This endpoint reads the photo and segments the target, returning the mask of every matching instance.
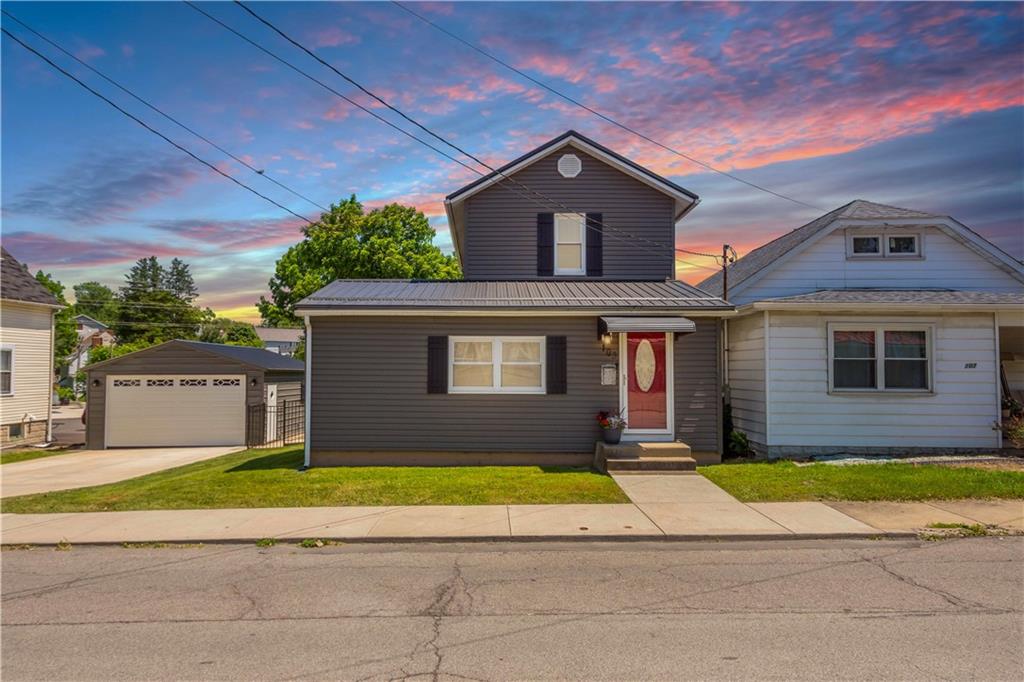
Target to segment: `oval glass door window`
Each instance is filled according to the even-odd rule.
[[[644,339],[638,344],[634,364],[634,369],[637,385],[640,390],[644,392],[648,392],[653,384],[656,372],[656,360],[653,348],[649,340]]]

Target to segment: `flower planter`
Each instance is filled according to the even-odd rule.
[[[605,443],[611,445],[619,444],[622,436],[622,428],[612,429],[602,429],[603,437]]]

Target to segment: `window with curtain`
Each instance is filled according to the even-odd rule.
[[[483,393],[544,393],[544,337],[450,337],[450,392]]]
[[[586,274],[585,257],[585,217],[578,214],[555,214],[554,221],[555,245],[555,252],[554,275]]]
[[[884,325],[871,328],[858,325],[850,328],[835,325],[831,330],[831,388],[837,391],[856,390],[930,391],[929,330],[920,328],[916,329]]]

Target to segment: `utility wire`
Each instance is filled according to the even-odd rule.
[[[53,68],[149,131],[205,166],[244,189],[311,225],[315,223],[249,186],[200,157],[152,127],[85,83],[38,51],[11,33],[5,28],[0,28],[1,32],[30,52],[34,54]]]
[[[823,209],[744,179],[726,171],[717,168],[686,153],[679,151],[628,126],[535,78],[416,12],[397,0],[392,0],[393,4],[430,26],[535,84],[578,107],[583,109],[605,121],[658,147],[713,172],[781,199],[818,211]]]
[[[427,127],[331,64],[313,51],[239,0],[234,0],[235,4],[290,43],[374,100],[432,137],[492,172],[497,174],[505,180],[516,184],[553,205],[558,206],[585,219],[584,215],[508,176],[470,152]],[[619,229],[602,220],[600,225],[611,230],[618,230],[631,239],[646,241],[660,249],[663,245],[655,241],[634,235]],[[719,256],[712,254],[705,254],[682,250],[687,253],[713,258],[717,260]]]
[[[34,29],[5,9],[1,9],[3,14],[30,32],[119,89],[142,104],[180,127],[258,175],[263,177],[276,185],[327,213],[328,208],[293,189],[269,175],[263,169],[259,169],[214,142],[159,108],[75,55],[54,41]]]
[[[183,0],[188,6],[265,54],[333,94],[364,112],[391,128],[440,155],[484,178],[485,173],[404,129],[365,106],[338,91],[310,74],[204,10],[190,0]],[[511,191],[542,208],[550,210],[550,205],[544,204],[512,188]],[[655,251],[634,245],[634,247],[661,256],[664,245],[655,243],[660,251]],[[631,240],[612,234],[606,234],[607,237],[628,243]],[[583,221],[588,228],[596,231],[596,228]],[[498,173],[502,178],[509,179],[504,174]],[[583,215],[574,211],[575,215]]]

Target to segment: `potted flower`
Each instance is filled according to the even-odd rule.
[[[1022,407],[1020,403],[1011,396],[1003,396],[1001,403],[1001,415],[1003,420],[1006,420],[1022,411]]]
[[[603,437],[606,444],[619,444],[623,430],[627,425],[626,419],[619,413],[612,414],[606,411],[601,411],[596,415],[596,419],[602,430]]]

